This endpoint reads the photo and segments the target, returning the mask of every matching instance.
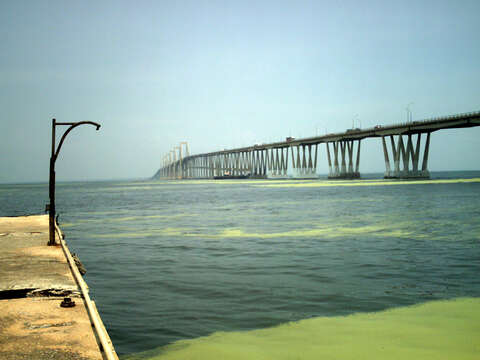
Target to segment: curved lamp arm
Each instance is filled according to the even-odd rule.
[[[83,122],[72,123],[74,124],[68,123],[58,123],[55,125],[71,125],[65,132],[62,136],[62,137],[55,153],[53,157],[54,161],[57,159],[59,153],[65,139],[69,132],[79,125],[82,125],[87,124],[95,126],[97,131],[98,131],[101,125],[97,123],[89,121],[81,121]]]

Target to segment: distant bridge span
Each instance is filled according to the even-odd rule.
[[[179,179],[250,176],[254,178],[279,177],[286,177],[289,166],[289,153],[292,168],[299,178],[315,178],[316,173],[319,144],[325,143],[329,170],[329,178],[336,179],[360,178],[360,152],[361,139],[381,137],[386,169],[384,178],[429,178],[428,159],[431,133],[438,130],[480,126],[480,111],[390,125],[380,125],[365,129],[349,129],[345,132],[298,139],[288,138],[284,141],[265,144],[256,144],[251,146],[193,155],[188,155],[188,146],[184,142],[164,158],[163,164],[153,178]],[[182,156],[182,144],[186,145],[186,156]],[[426,135],[421,147],[422,135]]]

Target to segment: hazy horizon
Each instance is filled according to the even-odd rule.
[[[68,136],[56,165],[58,181],[145,179],[153,176],[160,166],[164,155],[181,141],[188,141],[191,153],[202,153],[282,140],[289,135],[297,138],[344,131],[352,126],[365,128],[377,125],[405,122],[407,105],[415,120],[480,110],[480,83],[478,18],[480,1],[407,1],[399,3],[376,1],[295,1],[160,1],[44,2],[17,1],[0,3],[1,56],[0,61],[0,183],[47,182],[51,142],[51,118],[60,122],[95,121],[102,125],[100,132],[89,126],[79,127]],[[480,127],[441,131],[432,133],[429,161],[429,171],[480,170]],[[360,173],[376,173],[385,171],[381,140],[367,139],[362,142]],[[318,157],[318,174],[328,173],[325,149],[321,145]],[[57,143],[64,129],[57,128]]]

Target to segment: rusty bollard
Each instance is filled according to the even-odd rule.
[[[74,307],[75,305],[75,301],[72,301],[71,298],[67,297],[61,302],[60,306],[63,307]]]

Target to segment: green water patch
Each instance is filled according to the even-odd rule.
[[[313,225],[301,227],[296,221],[285,221],[281,232],[278,225],[276,231],[262,231],[262,229],[252,230],[253,229],[246,230],[240,227],[225,228],[216,233],[204,234],[208,237],[223,238],[256,238],[260,239],[275,238],[316,238],[321,239],[348,238],[358,236],[408,238],[422,238],[426,235],[416,230],[415,221],[394,221],[388,218],[382,221],[375,221],[372,219],[361,218],[364,224],[355,224],[355,219],[348,217],[341,220],[337,219],[318,225]]]
[[[182,214],[154,215],[131,216],[126,217],[122,217],[106,219],[107,221],[114,222],[140,221],[141,220],[163,219],[171,219],[189,217],[198,216],[198,214],[196,214],[180,213]]]
[[[382,186],[405,185],[415,185],[438,184],[446,184],[469,183],[480,183],[480,178],[472,178],[470,179],[447,179],[425,180],[367,180],[345,181],[337,181],[333,180],[297,183],[291,182],[285,183],[256,185],[256,186],[267,187],[339,187],[362,186]]]
[[[164,236],[167,237],[176,237],[199,236],[199,232],[193,229],[185,228],[171,228],[168,227],[160,229],[152,229],[145,231],[135,231],[135,229],[128,230],[119,232],[102,234],[92,234],[87,237],[94,238],[109,238],[113,239],[128,238],[144,238],[153,236],[160,237]]]
[[[103,218],[79,219],[73,224],[89,223],[104,225],[86,235],[91,238],[117,238],[164,237],[210,239],[305,239],[378,238],[389,238],[427,240],[455,240],[466,238],[461,234],[478,234],[480,224],[470,218],[459,220],[444,214],[440,216],[433,205],[427,209],[412,207],[407,214],[391,211],[368,212],[365,206],[354,211],[336,211],[333,205],[315,208],[306,216],[295,216],[295,209],[288,211],[289,207],[283,207],[277,211],[246,207],[239,210],[233,205],[229,205],[236,216],[226,223],[224,209],[220,206],[210,211],[207,220],[201,221],[203,215],[201,211],[197,213],[159,213],[151,212],[144,215],[136,214]],[[329,216],[324,208],[332,209],[342,216]],[[73,227],[70,222],[64,227]]]
[[[226,229],[214,236],[214,237],[225,238],[281,238],[285,237],[292,238],[333,238],[369,234],[384,237],[404,237],[419,236],[419,234],[415,234],[411,231],[399,228],[393,229],[389,226],[377,225],[367,225],[369,226],[349,227],[321,227],[306,229],[302,229],[279,232],[264,233],[258,232],[246,232],[241,229],[235,228]]]
[[[294,238],[312,238],[327,239],[367,235],[376,237],[415,238],[419,239],[427,236],[411,230],[411,223],[398,223],[393,226],[389,224],[358,226],[354,227],[344,225],[318,227],[271,232],[251,231],[247,231],[241,228],[225,228],[217,232],[205,227],[201,228],[185,227],[179,228],[173,227],[157,228],[153,228],[143,231],[133,228],[125,228],[114,233],[96,234],[90,234],[89,237],[96,238],[137,238],[153,236],[162,237],[194,237],[216,239],[250,238],[257,239]]]
[[[62,229],[74,227],[77,224],[73,223],[62,223],[60,226]]]
[[[440,360],[444,359],[469,360],[478,359],[480,352],[480,298],[462,298],[457,300],[427,302],[421,305],[399,308],[376,313],[363,313],[339,317],[321,317],[288,323],[272,328],[242,332],[218,332],[202,338],[178,341],[170,345],[143,353],[122,357],[122,360],[170,360],[181,359],[200,360],[204,359],[255,360],[275,359],[280,360],[300,359],[305,360],[329,359],[350,360],[365,359]]]
[[[81,217],[92,216],[113,216],[121,214],[126,214],[130,212],[127,210],[111,210],[109,211],[82,211],[76,212],[76,215]]]

